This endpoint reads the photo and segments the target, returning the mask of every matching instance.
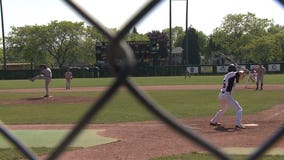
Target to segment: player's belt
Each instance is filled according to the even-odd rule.
[[[230,95],[230,92],[223,91],[220,93],[229,93]]]

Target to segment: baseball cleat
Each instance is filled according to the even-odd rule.
[[[210,125],[213,126],[220,126],[222,124],[217,122],[216,123],[210,122]]]
[[[235,128],[238,129],[245,129],[246,127],[242,125],[236,125]]]

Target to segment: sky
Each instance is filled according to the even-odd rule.
[[[212,34],[214,29],[220,26],[225,16],[229,14],[246,14],[250,12],[255,14],[257,18],[265,18],[274,20],[274,24],[279,24],[284,26],[284,6],[281,6],[276,0],[188,0],[188,26],[193,26],[196,30],[201,31],[208,35]],[[20,27],[27,25],[48,25],[52,20],[79,22],[85,22],[85,20],[76,13],[69,6],[65,4],[63,0],[2,0],[5,36],[11,31],[11,26]],[[137,10],[150,0],[72,0],[82,7],[91,15],[105,26],[108,28],[121,28]],[[169,0],[164,0],[152,11],[136,25],[137,31],[140,33],[146,33],[155,30],[161,31],[164,29],[169,28]],[[172,0],[172,27],[179,26],[186,28],[186,0]]]

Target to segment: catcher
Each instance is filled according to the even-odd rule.
[[[224,114],[228,108],[229,105],[233,107],[234,108],[236,112],[236,116],[235,127],[238,128],[243,129],[246,127],[241,124],[242,118],[242,113],[243,109],[242,108],[239,104],[233,97],[231,94],[232,90],[235,85],[235,83],[239,83],[239,80],[244,78],[247,72],[247,70],[243,70],[237,71],[237,69],[235,65],[231,64],[228,68],[228,72],[224,77],[223,81],[223,85],[221,89],[218,98],[219,96],[219,100],[221,108],[220,109],[210,121],[210,125],[215,126],[220,126],[221,124],[219,122],[221,118]]]

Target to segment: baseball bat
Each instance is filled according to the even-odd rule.
[[[229,61],[235,65],[238,70],[241,74],[241,79],[243,79],[244,78],[246,73],[240,65],[233,60],[227,56],[220,52],[219,52],[221,55],[222,56]]]
[[[220,55],[233,64],[239,69],[241,68],[241,66],[229,57],[224,54],[221,52],[219,52]]]

